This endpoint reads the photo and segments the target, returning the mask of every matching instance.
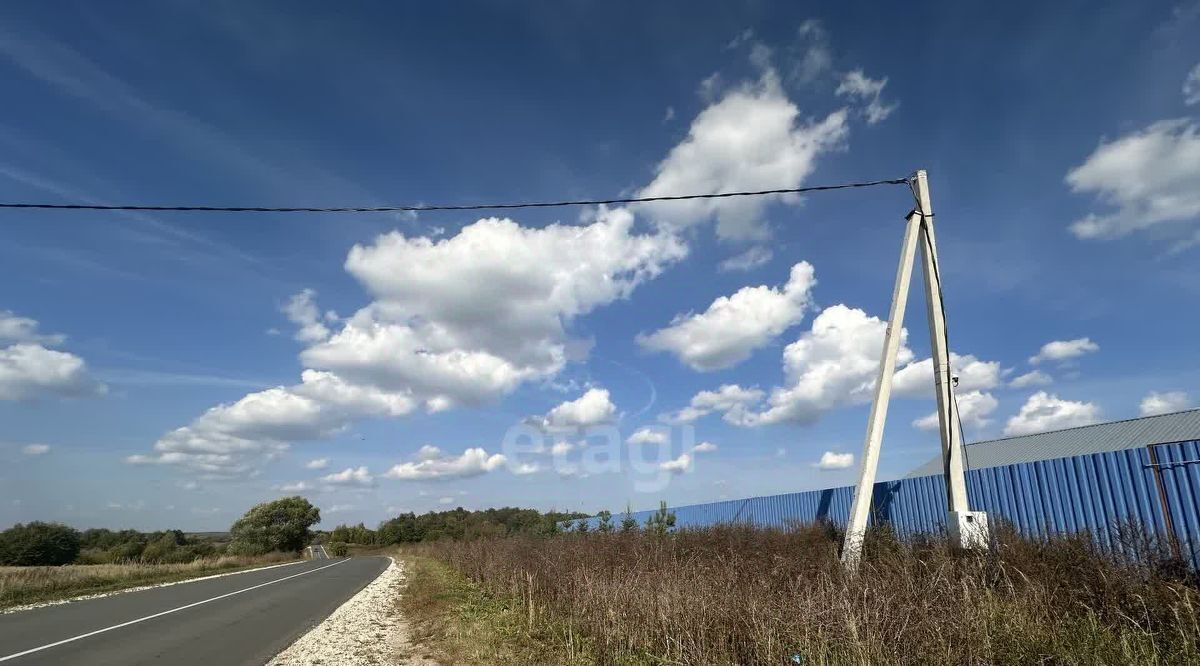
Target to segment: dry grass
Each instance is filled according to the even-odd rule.
[[[1189,574],[1144,543],[1141,561],[1099,553],[1086,534],[1035,543],[1000,530],[996,549],[988,556],[949,552],[938,540],[898,541],[885,532],[871,535],[860,575],[846,576],[836,558],[838,535],[826,527],[808,527],[785,532],[730,526],[657,537],[641,533],[569,535],[550,539],[518,538],[426,544],[417,551],[451,565],[485,598],[510,606],[520,631],[531,637],[550,637],[553,650],[566,630],[587,651],[577,653],[596,663],[738,664],[1028,664],[1200,664],[1200,596]],[[459,658],[454,663],[523,663],[519,660]],[[413,585],[423,578],[418,568]]]
[[[114,591],[131,587],[177,581],[244,568],[287,561],[295,558],[293,554],[272,553],[264,556],[248,557],[225,556],[199,559],[188,563],[160,564],[131,563],[121,564],[70,565],[55,567],[0,567],[0,608]]]

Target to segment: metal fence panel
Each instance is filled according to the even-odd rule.
[[[1176,538],[1184,555],[1200,569],[1200,441],[1153,445],[1160,466],[1152,466],[1148,448],[1137,448],[972,470],[967,473],[968,495],[973,508],[987,512],[992,522],[1006,521],[1030,538],[1087,531],[1107,548],[1122,548],[1116,527],[1125,523],[1139,525],[1165,539]],[[674,507],[677,528],[696,528],[725,523],[746,523],[775,528],[825,521],[844,527],[848,518],[854,487],[843,487]],[[941,474],[876,483],[873,490],[871,524],[891,526],[900,535],[944,530],[947,491]],[[655,511],[648,510],[631,514],[642,526]],[[1166,508],[1158,490],[1156,468],[1161,476]],[[587,520],[594,529],[598,519]]]
[[[1170,525],[1183,555],[1191,560],[1194,567],[1200,568],[1200,470],[1200,442],[1193,441],[1155,446],[1169,513]],[[1154,481],[1150,481],[1152,491],[1157,492]],[[1159,519],[1160,524],[1167,523],[1167,516]]]

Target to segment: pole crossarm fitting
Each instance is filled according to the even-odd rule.
[[[873,490],[899,349],[912,274],[918,247],[920,251],[932,356],[932,366],[947,496],[947,529],[953,546],[964,548],[985,548],[988,542],[986,513],[970,512],[962,454],[963,440],[954,388],[957,382],[951,371],[946,321],[935,236],[934,219],[926,171],[918,170],[908,179],[916,202],[913,210],[908,214],[875,391],[868,420],[858,479],[842,550],[842,563],[850,570],[856,570],[862,554],[863,541],[870,516]]]

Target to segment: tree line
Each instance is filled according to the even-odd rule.
[[[272,552],[299,552],[317,536],[310,528],[320,521],[319,509],[303,498],[296,496],[256,505],[232,525],[228,536],[190,535],[178,530],[147,532],[98,528],[80,531],[64,524],[38,521],[16,525],[0,533],[0,565],[19,566],[55,566],[67,564],[92,564],[137,562],[150,564],[188,562],[201,558],[222,555],[256,556]]]
[[[255,505],[231,526],[228,536],[192,535],[176,530],[149,532],[130,530],[88,529],[80,531],[63,524],[38,521],[16,525],[0,533],[0,565],[21,566],[141,562],[146,563],[173,563],[223,555],[254,556],[274,552],[297,552],[313,542],[328,543],[330,554],[346,553],[343,544],[390,545],[447,539],[458,540],[517,535],[549,536],[561,532],[560,523],[584,518],[586,514],[507,507],[473,511],[462,508],[419,514],[408,512],[382,522],[373,530],[363,525],[339,525],[327,533],[312,530],[320,520],[320,510],[303,497],[295,496]]]
[[[356,525],[339,525],[329,532],[326,539],[329,544],[389,545],[446,539],[459,540],[522,534],[548,536],[561,531],[559,523],[582,518],[585,514],[575,512],[541,511],[514,507],[493,508],[471,511],[459,507],[455,509],[418,514],[407,512],[382,522],[373,530],[360,523]]]

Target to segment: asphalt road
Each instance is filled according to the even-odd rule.
[[[0,614],[0,663],[14,665],[135,664],[212,665],[263,664],[324,618],[386,569],[389,562],[386,558],[323,559],[199,581],[4,614]]]

